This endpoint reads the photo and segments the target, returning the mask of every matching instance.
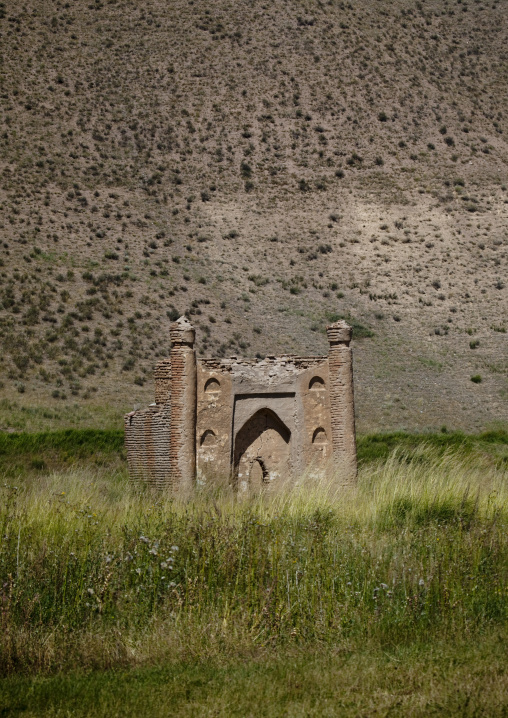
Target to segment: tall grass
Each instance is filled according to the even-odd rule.
[[[297,487],[241,501],[226,489],[202,493],[186,503],[130,486],[123,472],[105,478],[103,472],[87,469],[26,478],[23,485],[3,487],[0,513],[0,672],[54,670],[71,666],[98,667],[129,665],[165,658],[181,659],[239,655],[291,643],[341,645],[366,644],[388,646],[440,637],[452,640],[505,624],[506,618],[508,488],[506,469],[490,460],[422,447],[411,453],[395,450],[386,461],[364,466],[356,488],[343,489],[304,476]]]

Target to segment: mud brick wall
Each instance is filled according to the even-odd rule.
[[[154,371],[155,391],[155,404],[160,405],[164,404],[170,399],[171,389],[171,359],[169,358],[161,361],[157,364]]]
[[[332,455],[332,435],[330,411],[330,387],[328,358],[322,356],[319,362],[313,362],[311,366],[300,374],[298,378],[298,391],[299,405],[302,417],[302,430],[301,435],[302,455],[298,470],[301,475],[305,470],[311,475],[318,475],[324,470],[328,470],[328,465]]]
[[[233,357],[226,359],[196,359],[194,347],[195,331],[186,318],[182,317],[171,325],[171,358],[159,362],[155,370],[155,403],[146,409],[133,412],[125,417],[125,438],[130,472],[133,480],[145,481],[157,487],[167,487],[181,495],[190,495],[198,483],[232,480],[238,490],[255,490],[288,477],[296,479],[307,469],[317,473],[331,469],[341,483],[353,482],[357,474],[351,339],[351,327],[341,320],[327,327],[329,357],[269,356],[259,361]]]
[[[228,367],[223,368],[217,361],[211,370],[198,359],[197,364],[197,403],[196,426],[196,477],[199,484],[228,482],[231,472],[232,420],[232,414],[234,401],[232,375]]]
[[[344,323],[340,322],[327,328],[327,332],[330,345],[328,358],[329,364],[330,398],[330,406],[333,453],[335,461],[346,481],[352,480],[356,477],[357,471],[353,385],[352,352],[349,346],[351,335],[351,328]]]
[[[166,404],[162,407],[153,406],[127,414],[125,418],[125,439],[130,476],[133,481],[142,481],[158,488],[172,487],[170,466],[169,445],[170,405]]]

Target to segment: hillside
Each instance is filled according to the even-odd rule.
[[[325,323],[341,315],[356,323],[355,362],[359,430],[441,427],[474,430],[508,420],[508,190],[508,44],[508,11],[505,3],[452,0],[350,2],[186,0],[28,2],[0,4],[0,234],[0,321],[3,424],[13,407],[46,406],[49,415],[75,404],[74,417],[92,417],[106,407],[116,415],[152,400],[151,368],[169,352],[169,323],[186,312],[197,327],[199,352],[209,356],[326,352]]]

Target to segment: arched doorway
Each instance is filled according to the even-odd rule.
[[[239,492],[256,491],[268,486],[277,479],[286,477],[289,472],[290,442],[291,432],[273,411],[265,408],[258,411],[245,423],[236,436],[234,451],[234,476]]]

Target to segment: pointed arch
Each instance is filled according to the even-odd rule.
[[[265,422],[265,428],[275,428],[279,430],[286,443],[289,443],[291,432],[284,422],[279,417],[273,410],[266,407],[259,409],[245,422],[236,434],[235,444],[242,432],[245,432],[247,426],[260,420]]]
[[[280,419],[274,411],[265,407],[258,410],[246,421],[236,435],[234,447],[234,471],[237,483],[245,488],[256,488],[252,484],[269,484],[276,478],[287,473],[289,464],[291,432],[284,422]],[[262,480],[254,479],[258,474],[262,475]]]

